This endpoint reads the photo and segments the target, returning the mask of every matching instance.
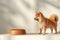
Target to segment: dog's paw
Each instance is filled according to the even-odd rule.
[[[41,34],[43,33],[38,33]]]
[[[53,33],[56,34],[58,33]]]
[[[45,35],[47,33],[42,33],[42,35]]]

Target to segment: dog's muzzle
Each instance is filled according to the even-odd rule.
[[[39,19],[38,18],[34,18],[34,20],[39,21]]]

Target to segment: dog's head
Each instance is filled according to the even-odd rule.
[[[43,16],[44,15],[40,12],[36,12],[34,20],[39,21]]]

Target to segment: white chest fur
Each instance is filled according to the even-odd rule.
[[[39,28],[40,28],[44,27],[45,23],[43,22],[38,22],[38,24]]]

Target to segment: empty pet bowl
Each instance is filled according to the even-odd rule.
[[[11,34],[18,34],[16,35],[22,34],[26,34],[26,31],[23,29],[10,29],[8,33]]]

